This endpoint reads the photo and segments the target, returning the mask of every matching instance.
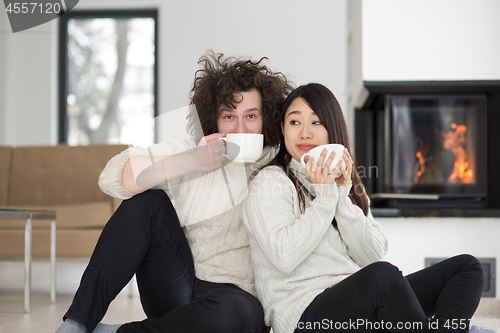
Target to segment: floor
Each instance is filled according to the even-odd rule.
[[[498,333],[500,333],[500,299],[496,298],[483,298],[481,301],[477,310],[471,321],[471,325],[476,325],[491,329]]]
[[[49,294],[34,294],[32,300],[32,314],[23,314],[23,297],[22,293],[0,293],[0,333],[54,333],[62,322],[61,318],[71,303],[72,295],[58,295],[56,305],[50,304]],[[103,320],[104,323],[115,324],[131,321],[141,320],[145,318],[139,299],[137,295],[130,296],[121,294],[113,301],[106,315]],[[493,329],[496,332],[500,332],[500,299],[483,299],[471,323],[473,325],[478,325]]]
[[[80,262],[59,260],[57,271],[57,287],[58,292],[56,304],[50,304],[49,290],[49,262],[35,262],[33,266],[33,277],[32,312],[24,315],[23,292],[23,267],[22,262],[0,262],[0,333],[54,333],[62,322],[62,317],[71,303],[73,295],[78,286],[81,275],[87,263],[86,259]],[[141,306],[136,285],[134,280],[113,302],[102,322],[109,324],[116,324],[144,319],[145,315]],[[470,324],[493,329],[496,333],[500,333],[500,298],[483,298]]]
[[[32,268],[33,272],[32,289],[32,310],[30,314],[24,314],[23,282],[24,276],[24,266],[22,260],[0,261],[0,333],[53,333],[62,324],[62,317],[67,310],[78,287],[80,279],[89,259],[64,259],[58,258],[57,269],[57,297],[55,305],[50,304],[49,288],[50,284],[50,263],[45,260],[37,260],[33,262]],[[145,319],[145,315],[141,306],[135,281],[125,288],[112,303],[103,321],[104,323],[115,324]]]
[[[68,308],[72,300],[72,295],[58,295],[55,305],[50,304],[50,298],[48,294],[34,294],[32,298],[32,310],[30,314],[23,314],[23,293],[0,293],[0,333],[53,333],[62,324],[62,317]],[[125,295],[120,295],[112,303],[103,321],[104,323],[115,324],[132,321],[141,320],[145,318],[138,296],[129,297]]]

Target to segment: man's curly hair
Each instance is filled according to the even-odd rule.
[[[190,111],[187,117],[188,121],[187,130],[198,142],[203,136],[218,132],[217,121],[219,106],[223,105],[234,108],[238,101],[238,93],[250,91],[255,88],[260,92],[262,99],[262,114],[264,141],[265,146],[279,146],[281,133],[280,122],[280,110],[285,98],[293,88],[282,73],[274,73],[262,62],[268,59],[264,57],[257,61],[229,57],[225,58],[223,54],[216,54],[212,52],[208,52],[197,62],[203,66],[195,74],[194,85],[191,91],[191,100]],[[199,127],[198,118],[201,124],[202,133]]]

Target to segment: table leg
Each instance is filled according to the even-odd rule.
[[[51,274],[50,300],[51,299],[51,304],[55,304],[56,300],[56,220],[52,220],[51,223],[51,245],[50,249],[51,271],[50,276]]]
[[[31,272],[32,250],[32,215],[30,212],[30,218],[25,221],[25,265],[24,288],[24,313],[31,313]]]

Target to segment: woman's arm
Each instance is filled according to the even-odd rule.
[[[350,257],[362,267],[382,259],[388,251],[388,243],[381,226],[372,216],[371,210],[366,217],[361,208],[354,204],[352,202],[348,196],[351,186],[339,186],[339,198],[337,204],[337,209],[335,217],[337,222],[338,228],[344,242],[347,246]]]
[[[291,272],[307,258],[318,245],[329,227],[333,227],[331,223],[335,212],[338,191],[336,185],[325,185],[313,184],[316,196],[304,213],[296,216],[298,202],[295,188],[287,176],[281,171],[274,167],[270,167],[260,171],[250,184],[250,191],[243,205],[243,220],[250,234],[257,242],[270,261],[279,269],[285,272]]]

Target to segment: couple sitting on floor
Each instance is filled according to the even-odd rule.
[[[200,332],[235,333],[268,332],[271,325],[275,333],[351,330],[370,332],[375,328],[402,333],[410,322],[415,330],[426,332],[469,332],[468,324],[478,305],[483,287],[483,269],[478,260],[470,255],[457,256],[405,277],[396,267],[382,260],[387,250],[387,242],[380,225],[372,216],[368,197],[357,172],[342,111],[333,93],[321,84],[313,83],[293,89],[282,74],[273,72],[260,61],[230,58],[212,54],[201,58],[202,69],[196,73],[192,94],[188,128],[194,140],[175,140],[154,145],[147,149],[133,147],[112,158],[100,176],[99,185],[105,193],[124,200],[105,226],[71,305],[58,332]],[[100,324],[109,304],[136,273],[140,297],[147,319],[118,325]],[[263,133],[264,147],[261,158],[252,163],[238,163],[225,158],[227,143],[221,138],[230,133]],[[317,159],[311,158],[303,165],[298,161],[313,147],[337,142],[345,147],[339,163],[332,164],[335,155],[324,150]]]

